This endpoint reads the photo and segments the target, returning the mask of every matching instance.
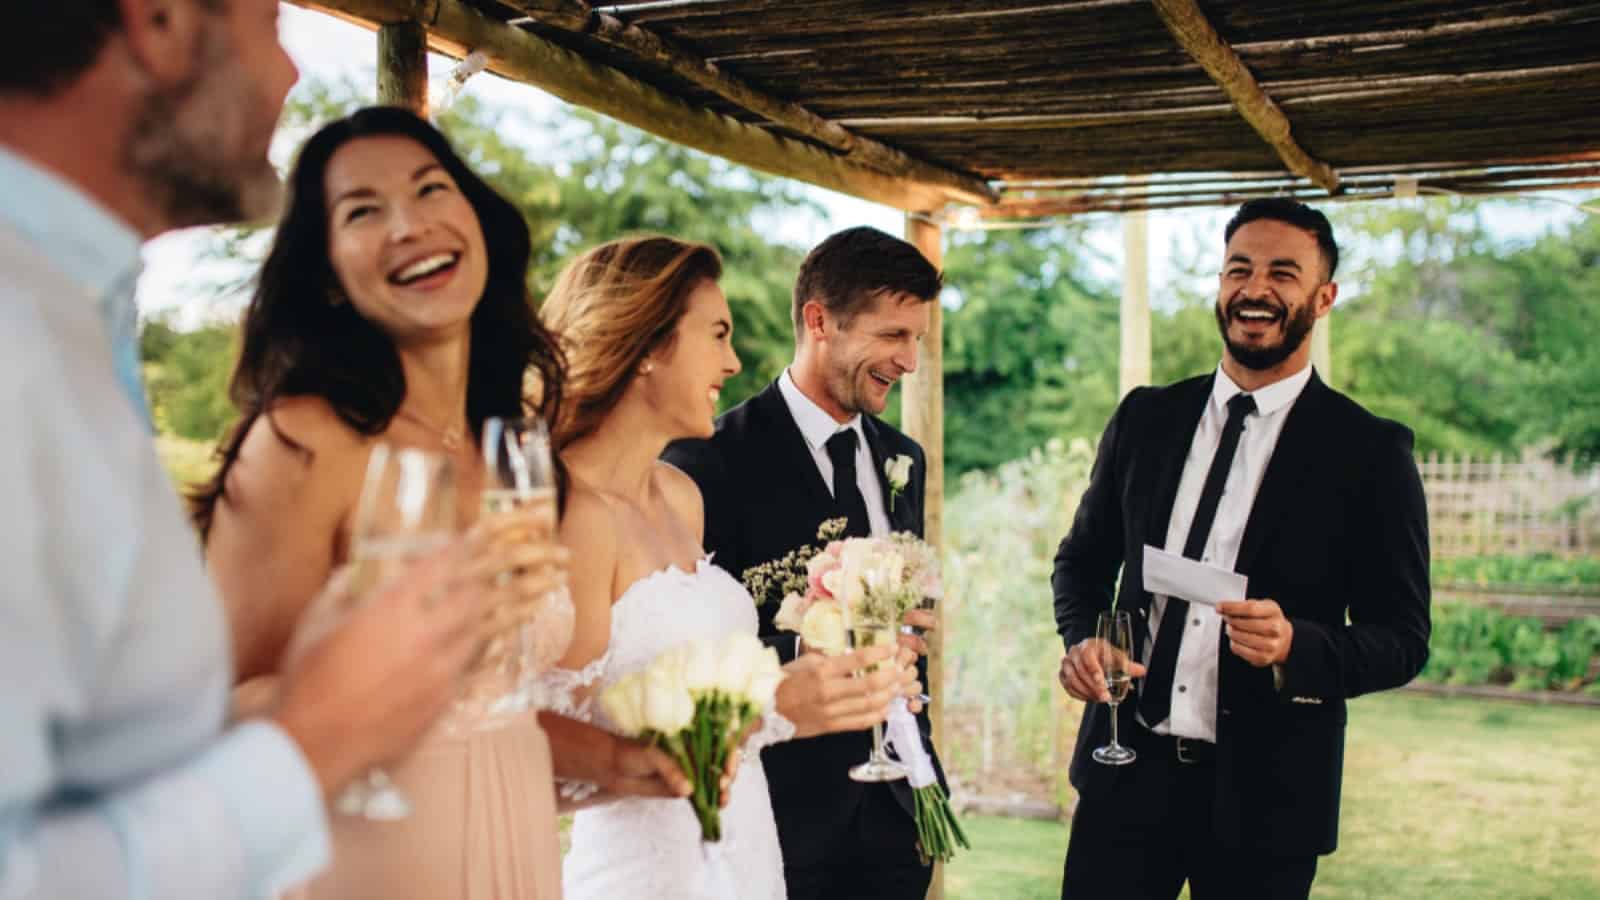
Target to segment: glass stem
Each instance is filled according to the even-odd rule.
[[[884,748],[883,725],[881,722],[873,725],[873,757],[877,760],[881,760],[886,759],[886,753]]]
[[[1111,744],[1114,747],[1119,746],[1117,712],[1118,705],[1115,701],[1108,704],[1110,708]]]

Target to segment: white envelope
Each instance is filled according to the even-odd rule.
[[[1145,590],[1152,593],[1180,598],[1187,601],[1214,607],[1221,602],[1247,599],[1247,577],[1232,571],[1181,556],[1146,544],[1143,549],[1143,585]]]

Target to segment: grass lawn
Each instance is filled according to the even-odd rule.
[[[1345,769],[1339,851],[1321,861],[1313,897],[1329,900],[1412,898],[1451,900],[1584,900],[1600,897],[1600,712],[1587,708],[1529,706],[1392,693],[1353,701]],[[1063,824],[971,817],[963,820],[976,849],[958,857],[947,873],[947,895],[954,900],[1026,900],[1057,897],[1068,829]]]

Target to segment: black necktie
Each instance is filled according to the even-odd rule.
[[[869,537],[872,531],[864,500],[857,483],[856,455],[857,447],[857,433],[852,427],[836,433],[827,440],[826,447],[833,469],[833,493],[836,506],[848,518],[845,537]]]
[[[1252,395],[1240,393],[1228,401],[1228,416],[1204,484],[1198,505],[1187,536],[1183,556],[1197,560],[1201,560],[1244,426],[1245,417],[1257,409]],[[1189,602],[1170,596],[1166,602],[1141,696],[1139,710],[1146,724],[1153,727],[1168,718],[1178,655],[1189,607]]]

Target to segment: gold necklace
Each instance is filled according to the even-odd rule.
[[[397,413],[401,417],[408,419],[435,433],[439,441],[445,450],[453,452],[460,449],[464,445],[465,436],[462,428],[458,426],[442,428],[425,419],[418,414],[402,406]]]

